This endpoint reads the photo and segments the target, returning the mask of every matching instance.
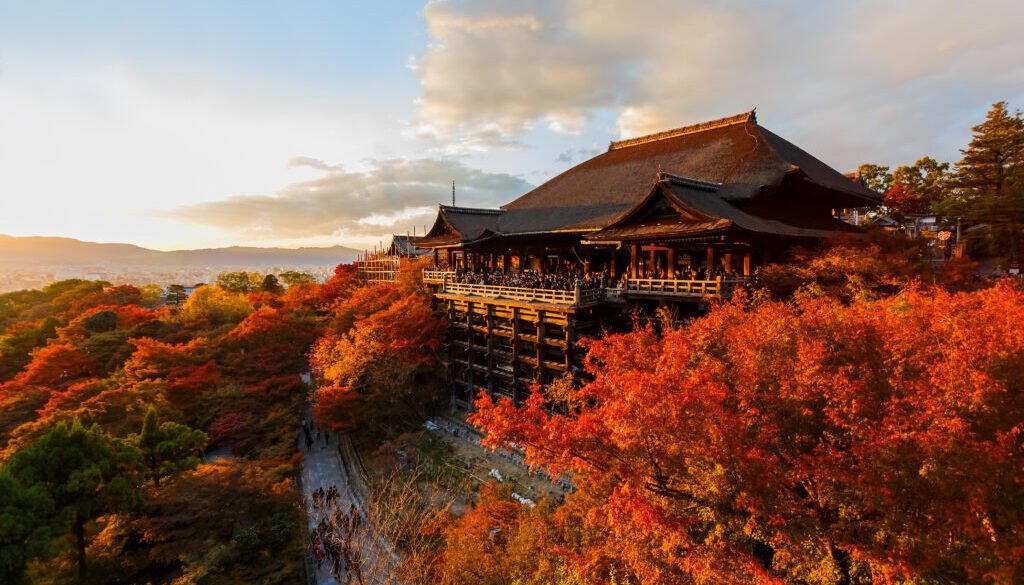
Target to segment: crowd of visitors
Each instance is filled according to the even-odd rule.
[[[312,502],[316,523],[310,534],[310,545],[318,570],[327,562],[334,578],[347,584],[353,583],[353,576],[358,584],[364,583],[362,572],[362,560],[358,541],[360,537],[361,517],[354,503],[346,513],[339,505],[339,493],[336,485],[332,485],[326,490],[322,487],[312,493]]]
[[[584,272],[580,270],[565,270],[554,273],[542,273],[529,269],[507,272],[499,270],[489,272],[457,270],[452,278],[452,282],[467,284],[474,284],[522,288],[572,291],[578,283],[582,290],[601,288],[620,288],[625,286],[628,276],[624,274],[616,280],[611,278],[607,271],[593,272]],[[738,273],[719,269],[708,270],[703,267],[685,266],[677,270],[674,280],[713,280],[719,277],[730,279],[742,278]],[[642,269],[642,278],[671,279],[665,267],[655,270]]]
[[[490,272],[481,272],[457,271],[454,277],[454,282],[469,284],[475,284],[521,288],[541,289],[571,291],[579,284],[580,288],[585,290],[599,288],[605,288],[611,285],[610,279],[607,272],[593,273],[585,273],[581,271],[566,271],[542,274],[529,268],[521,271],[508,271],[497,270]]]

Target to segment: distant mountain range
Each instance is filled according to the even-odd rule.
[[[0,234],[0,268],[24,268],[49,266],[78,267],[104,265],[130,267],[196,268],[208,266],[243,266],[253,268],[283,266],[328,266],[352,262],[357,256],[358,250],[341,246],[290,248],[231,247],[189,250],[159,251],[128,244],[86,242],[70,238],[52,237],[17,237]]]

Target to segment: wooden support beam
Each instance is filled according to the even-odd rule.
[[[573,363],[573,355],[575,344],[575,326],[574,319],[571,317],[565,328],[565,340],[566,346],[564,352],[564,360],[566,371],[571,371]]]
[[[743,263],[743,276],[750,276],[752,273],[752,251],[748,249],[744,252]]]
[[[455,346],[452,342],[455,338],[455,307],[453,302],[449,300],[447,304],[448,322],[448,338],[449,342],[447,350],[448,363],[446,369],[449,383],[453,391],[453,396],[457,393],[455,384],[456,380],[455,357]]]
[[[634,279],[639,277],[638,269],[637,244],[630,244],[630,269],[629,278],[634,278]]]
[[[676,250],[673,248],[668,248],[668,268],[667,272],[668,278],[676,278]]]
[[[487,306],[486,325],[487,332],[486,337],[487,369],[487,384],[488,394],[493,398],[494,396],[495,372],[495,342],[496,338],[494,334],[494,306]]]
[[[732,272],[732,251],[726,251],[724,255],[724,259],[725,269],[726,272]]]
[[[537,366],[534,373],[534,381],[538,384],[542,382],[542,374],[544,358],[545,342],[544,338],[546,334],[546,323],[543,318],[543,311],[538,311],[539,318],[536,324],[536,356]]]
[[[715,270],[715,252],[713,246],[707,246],[707,264],[706,269],[710,276],[711,271]]]
[[[472,320],[473,320],[472,303],[471,301],[468,305],[469,309],[466,313],[466,322],[467,326],[466,333],[466,338],[469,345],[467,353],[467,361],[471,364],[475,362],[474,358]],[[472,368],[468,368],[467,371],[466,381],[472,388],[474,385],[474,373]],[[473,400],[474,396],[470,395],[468,399]]]
[[[513,306],[512,311],[512,328],[511,351],[512,383],[513,403],[517,406],[521,404],[524,397],[521,394],[519,380],[519,364],[518,366],[520,329],[519,324],[519,308]]]

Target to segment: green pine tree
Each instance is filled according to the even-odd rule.
[[[283,293],[284,289],[279,280],[274,274],[267,274],[264,278],[261,285],[261,291],[278,294]]]
[[[1024,255],[1024,167],[1024,120],[1020,111],[1009,113],[1006,102],[999,102],[993,105],[984,122],[972,128],[974,135],[960,162],[956,164],[953,182],[954,191],[941,208],[944,213],[962,218],[967,222],[984,227],[976,232],[990,254],[1020,261]]]
[[[46,519],[52,516],[53,506],[52,500],[41,485],[24,486],[7,469],[0,470],[0,582],[14,585],[26,582],[24,570],[28,562],[33,558],[46,554],[50,548],[50,528]]]
[[[207,442],[207,436],[204,432],[173,422],[159,423],[156,410],[151,407],[145,416],[141,433],[131,436],[131,441],[140,451],[154,486],[159,488],[161,477],[196,467],[200,461],[198,454]]]
[[[50,524],[57,533],[71,531],[75,540],[78,563],[78,583],[87,583],[87,566],[86,549],[88,542],[86,531],[88,523],[102,516],[132,509],[140,500],[139,452],[126,441],[112,437],[96,425],[87,429],[77,420],[70,426],[63,422],[12,457],[8,469],[16,481],[30,490],[43,490],[53,502],[54,512]]]

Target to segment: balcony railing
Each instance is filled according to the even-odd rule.
[[[423,273],[424,282],[441,285],[439,293],[516,301],[544,303],[567,306],[583,306],[596,304],[606,301],[617,301],[629,296],[647,296],[697,298],[730,298],[737,287],[745,283],[746,279],[730,279],[720,278],[705,280],[688,280],[637,278],[626,280],[624,286],[605,288],[595,288],[567,290],[514,287],[454,282],[455,272],[447,270],[426,269]]]
[[[454,278],[455,274],[455,271],[442,269],[423,269],[423,279],[424,283],[433,284],[442,284],[445,280],[446,276],[450,280]]]
[[[587,291],[542,289],[500,286],[449,282],[444,282],[440,292],[448,294],[475,296],[516,301],[544,303],[569,306],[583,304],[584,299],[594,303],[598,300],[593,293],[603,293],[603,289],[592,289]],[[577,299],[577,292],[581,294]]]
[[[745,279],[727,279],[719,278],[711,280],[688,280],[666,279],[635,278],[627,280],[623,293],[628,295],[633,294],[659,296],[676,296],[700,298],[705,297],[727,298],[732,296],[734,289],[744,283]]]

